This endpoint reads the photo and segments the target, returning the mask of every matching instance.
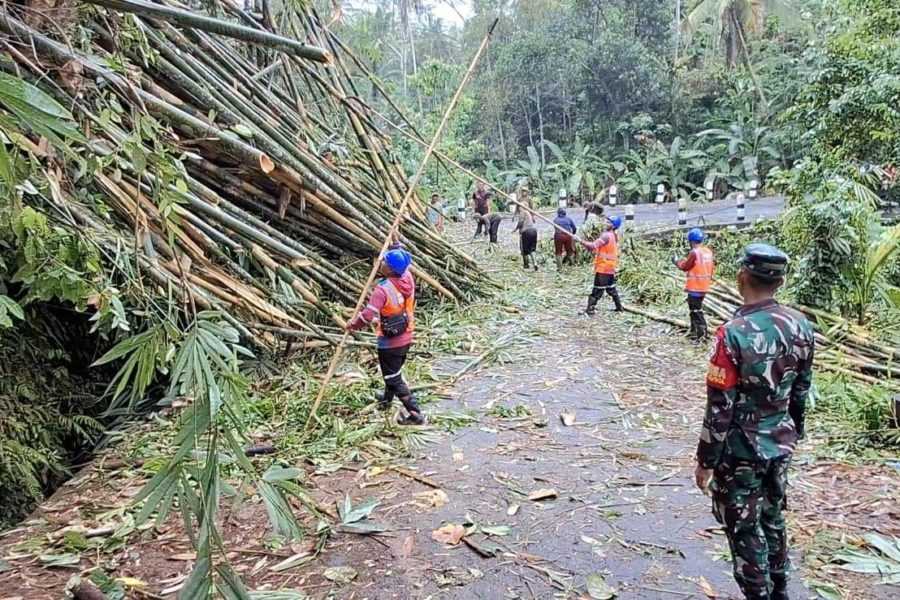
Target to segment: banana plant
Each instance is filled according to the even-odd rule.
[[[578,196],[583,192],[592,198],[597,188],[598,182],[603,182],[610,176],[611,168],[609,164],[593,151],[592,147],[577,137],[570,155],[566,156],[557,144],[549,141],[544,142],[545,146],[552,152],[555,161],[546,167],[546,172],[553,177],[556,188],[565,188],[570,194]]]
[[[660,143],[658,151],[662,168],[664,181],[674,197],[688,196],[692,195],[701,187],[691,182],[691,175],[703,170],[707,163],[707,156],[705,152],[696,148],[686,147],[685,141],[681,136],[676,136],[667,149]]]
[[[530,181],[531,185],[539,189],[543,187],[543,173],[544,169],[537,149],[533,146],[529,145],[526,150],[527,152],[527,160],[518,159],[511,168],[500,172],[497,174],[505,178],[504,184],[509,188],[515,187],[521,180],[526,180]]]
[[[865,324],[867,311],[876,297],[880,296],[889,303],[896,306],[900,297],[900,290],[887,282],[883,276],[884,269],[893,255],[900,249],[900,224],[884,230],[870,243],[865,257],[854,275],[854,295],[858,324]],[[875,228],[881,229],[880,225]]]
[[[618,179],[618,185],[627,197],[638,196],[638,202],[651,200],[658,184],[664,182],[663,169],[663,163],[659,154],[651,152],[646,155],[631,149],[619,162],[625,166],[624,172]]]
[[[741,188],[745,182],[767,172],[770,167],[775,165],[781,159],[781,153],[773,141],[773,134],[768,126],[748,126],[738,121],[725,128],[708,129],[695,134],[700,142],[708,141],[709,145],[705,149],[706,153],[715,159],[714,168],[710,174],[724,179],[734,187]]]

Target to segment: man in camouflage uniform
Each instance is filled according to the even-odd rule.
[[[733,556],[735,580],[748,600],[787,600],[788,552],[784,515],[788,467],[795,445],[804,432],[804,415],[810,388],[815,335],[810,324],[803,315],[778,303],[774,298],[775,291],[783,283],[788,257],[778,249],[765,244],[751,244],[745,250],[737,280],[744,303],[734,317],[717,330],[707,377],[707,408],[697,452],[696,483],[701,490],[711,489],[714,516],[724,527]]]

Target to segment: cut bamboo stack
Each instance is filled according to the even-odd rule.
[[[60,219],[84,231],[111,256],[127,255],[142,277],[162,296],[174,292],[184,302],[225,311],[246,335],[268,344],[274,330],[306,331],[312,341],[332,343],[363,283],[365,269],[384,238],[408,185],[404,173],[356,88],[344,48],[308,3],[285,5],[278,14],[244,12],[234,0],[204,3],[209,15],[171,1],[88,0],[97,6],[81,7],[76,23],[60,23],[8,4],[0,14],[1,69],[30,81],[71,109],[86,140],[75,144],[76,159],[44,154],[41,164],[54,192],[48,199]],[[487,291],[491,282],[472,260],[442,239],[427,222],[420,199],[412,201],[398,238],[415,255],[414,273],[434,294],[456,301]],[[47,146],[25,126],[19,145],[30,151]]]

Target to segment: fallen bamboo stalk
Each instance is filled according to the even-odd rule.
[[[362,307],[369,289],[374,280],[379,268],[382,255],[388,249],[397,230],[404,217],[404,212],[427,166],[428,160],[434,151],[454,109],[482,54],[487,46],[498,20],[495,19],[485,36],[478,50],[472,60],[446,110],[430,144],[421,161],[416,173],[410,181],[407,191],[379,251],[374,258],[370,273],[357,301],[352,314],[356,315]],[[305,427],[307,430],[316,417],[317,411],[336,368],[345,345],[350,335],[350,331],[345,331],[340,342],[337,347],[310,411]]]
[[[86,2],[119,11],[167,21],[183,26],[229,37],[251,44],[267,47],[295,56],[322,63],[331,63],[331,54],[322,48],[304,44],[293,39],[273,34],[264,30],[252,28],[190,12],[186,10],[135,0],[84,0]]]

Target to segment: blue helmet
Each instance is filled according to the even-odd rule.
[[[393,249],[384,254],[383,259],[385,263],[396,276],[401,276],[406,272],[412,261],[412,257],[410,253],[401,249]]]
[[[623,222],[622,217],[618,216],[613,216],[615,217],[610,217],[608,220],[609,222],[612,226],[614,230],[616,230],[620,228]]]
[[[688,241],[692,243],[700,243],[704,241],[705,235],[703,231],[699,228],[693,228],[688,232],[687,237]]]

